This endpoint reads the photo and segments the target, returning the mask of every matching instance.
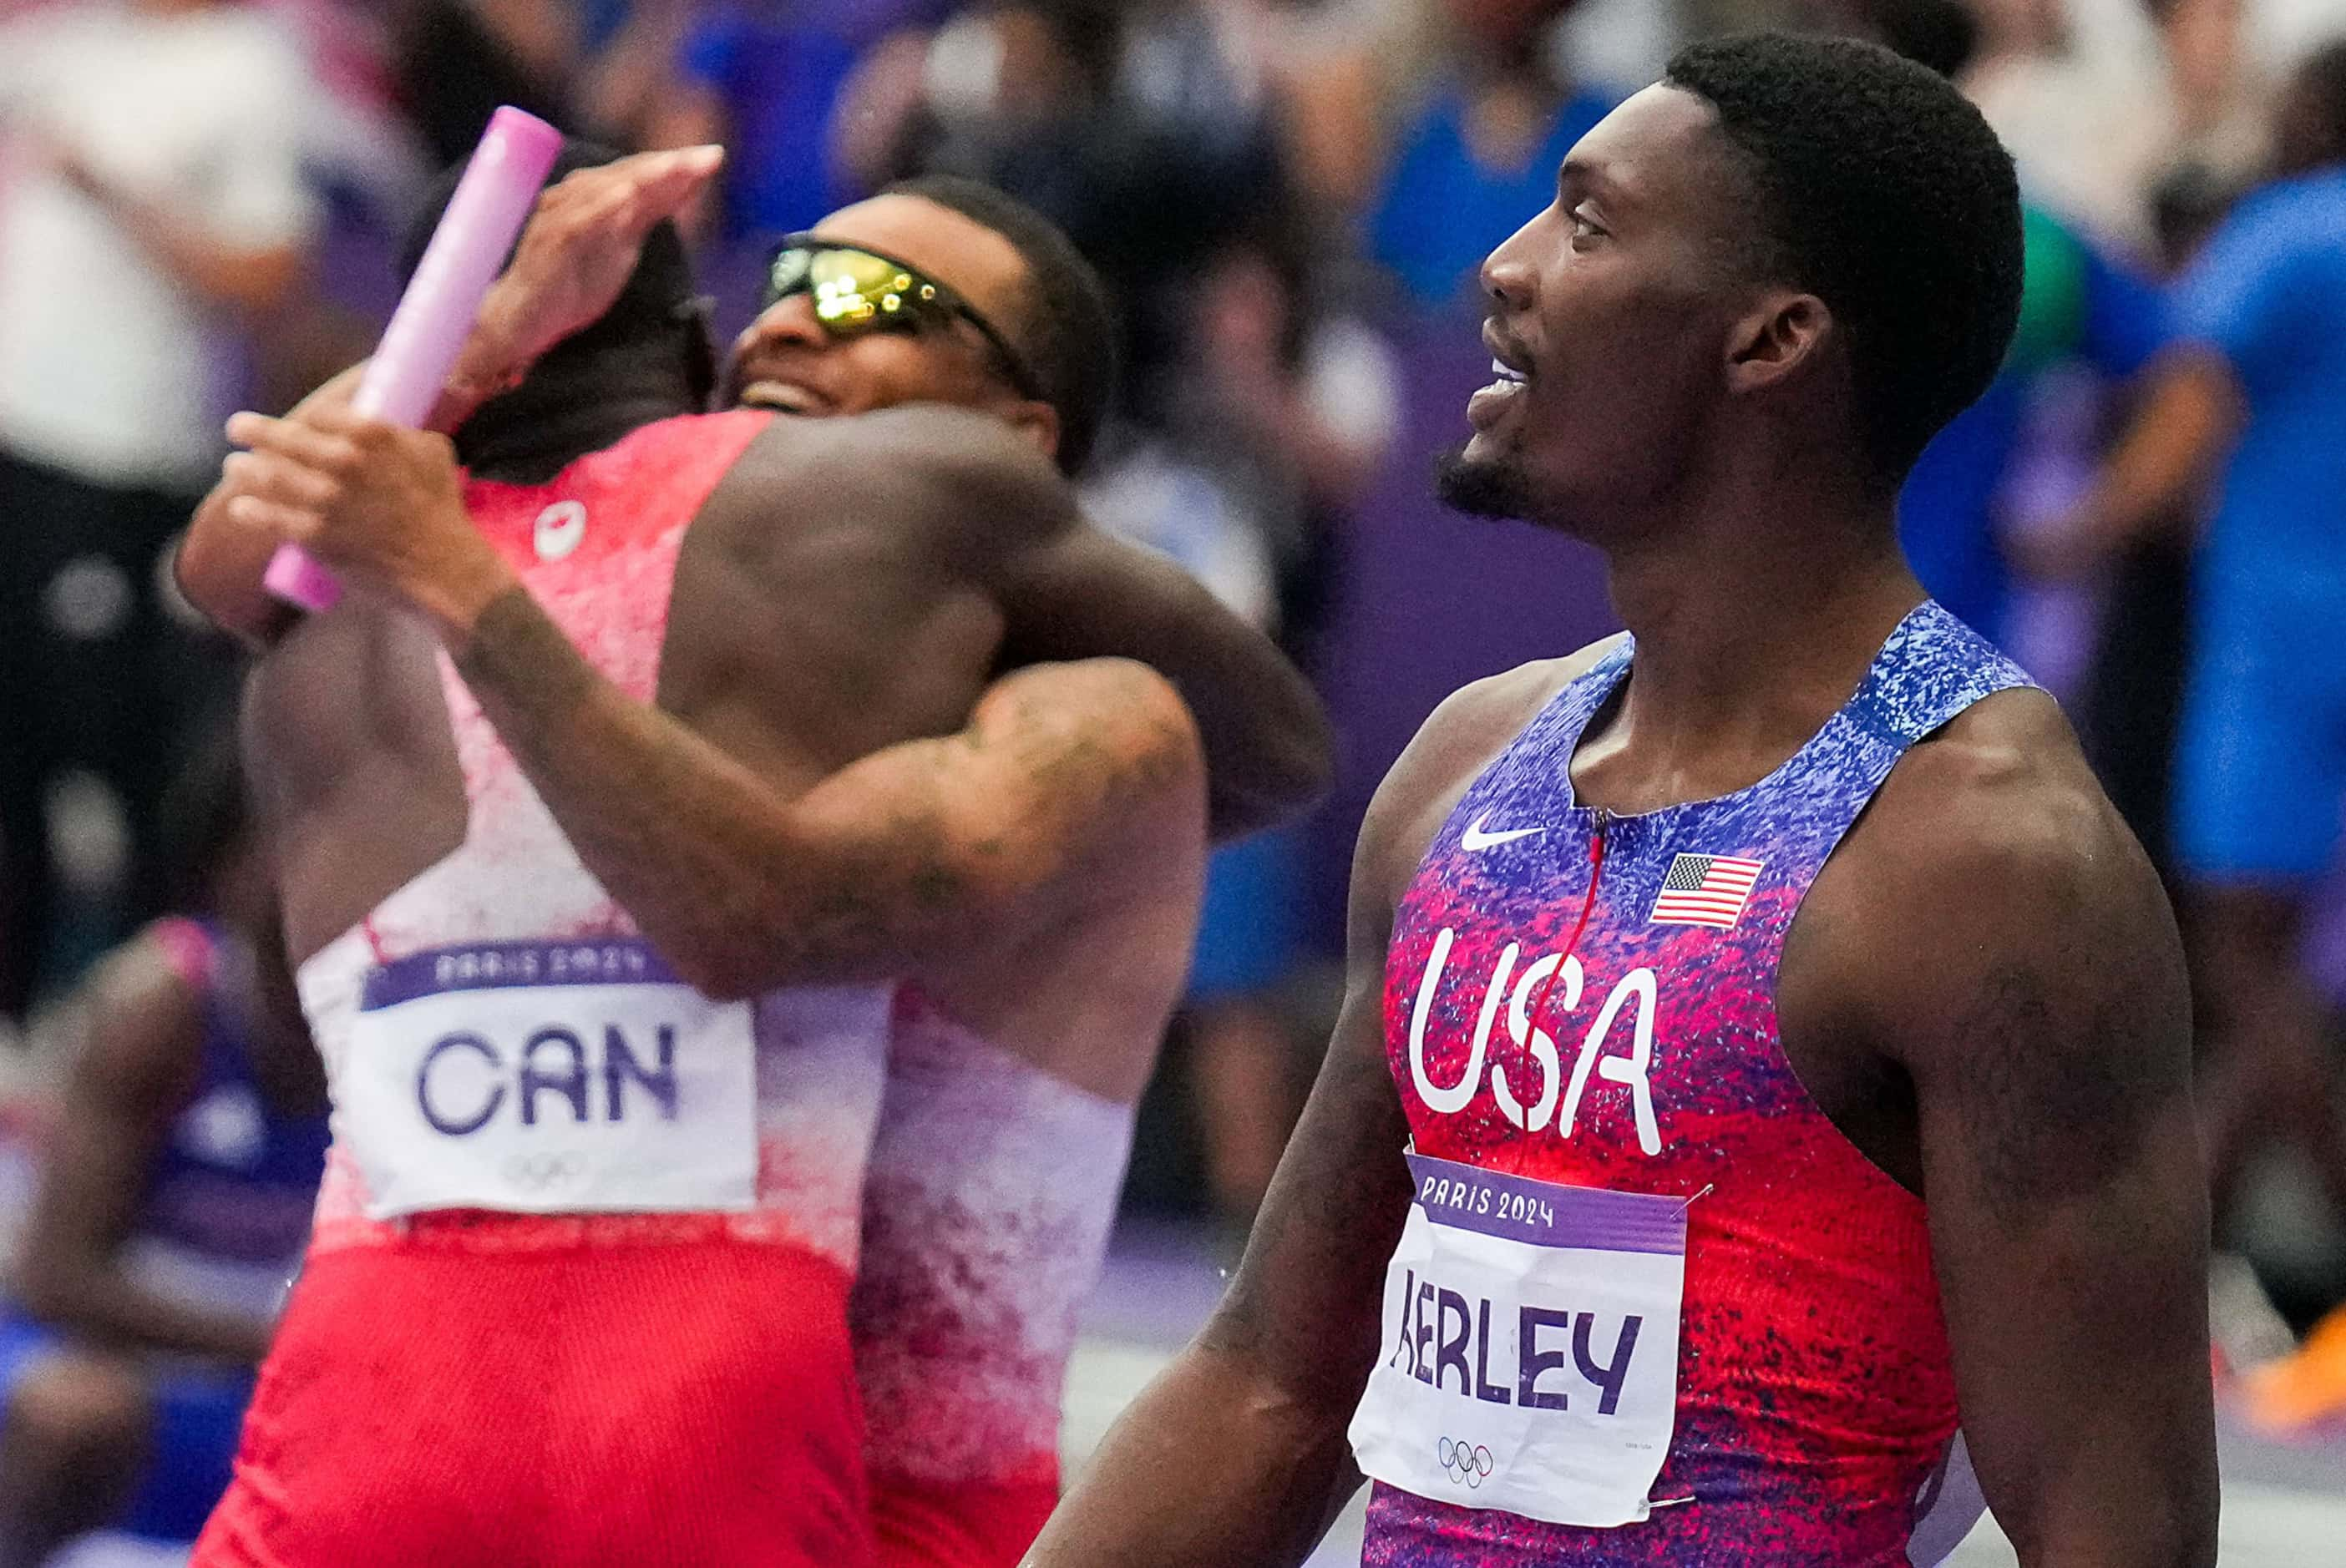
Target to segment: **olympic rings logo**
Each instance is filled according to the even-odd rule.
[[[505,1178],[516,1187],[535,1192],[542,1192],[569,1184],[585,1174],[585,1156],[576,1152],[518,1156],[506,1161],[503,1168]]]
[[[1436,1443],[1437,1461],[1453,1480],[1462,1481],[1470,1489],[1476,1489],[1492,1474],[1494,1468],[1494,1460],[1488,1447],[1443,1436]]]

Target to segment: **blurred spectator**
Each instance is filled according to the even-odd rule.
[[[276,926],[274,889],[249,820],[231,735],[224,726],[175,783],[163,807],[178,914],[157,921],[102,965],[75,1009],[78,1028],[7,1301],[0,1304],[0,1566],[30,1568],[70,1536],[107,1523],[157,1541],[190,1542],[226,1485],[255,1368],[304,1244],[327,1142],[323,1073],[303,1025]]]
[[[441,168],[470,155],[495,108],[509,103],[568,129],[576,129],[571,104],[582,48],[580,7],[567,0],[393,0],[386,18],[392,39],[393,68],[402,100],[423,143],[430,168]]]
[[[2164,309],[2156,290],[2032,201],[2024,209],[2026,274],[2021,316],[2004,366],[1985,394],[1943,428],[1918,461],[1899,497],[1901,543],[1924,587],[1943,605],[1994,640],[2004,637],[2011,583],[2002,513],[2034,408],[2055,376],[2087,372],[2106,384],[2122,384],[2138,374],[2163,343]],[[1969,11],[1956,0],[1862,0],[1848,15],[1854,29],[1950,77],[1962,77],[1973,56],[1978,32]]]
[[[2243,46],[2243,3],[2235,0],[1973,0],[1983,28],[1982,48],[1964,86],[2015,156],[2025,189],[2036,201],[2083,228],[2096,241],[2145,260],[2157,254],[2152,191],[2171,163],[2187,159],[2229,177],[2247,173],[2262,156],[2262,87]]]
[[[1275,636],[1308,667],[1334,596],[1341,517],[1392,438],[1399,418],[1398,373],[1383,341],[1352,318],[1305,310],[1309,278],[1283,277],[1265,255],[1236,243],[1211,264],[1191,295],[1197,316],[1183,332],[1182,393],[1166,402],[1157,423],[1123,423],[1085,487],[1086,508],[1103,525],[1165,551],[1236,610]],[[1210,862],[1197,950],[1171,1060],[1185,1062],[1209,1193],[1221,1216],[1242,1226],[1260,1203],[1301,1104],[1311,1043],[1325,1034],[1298,979],[1311,947],[1304,923],[1304,830],[1291,827],[1219,849]]]
[[[301,277],[315,216],[299,169],[311,87],[297,53],[258,13],[213,0],[63,4],[26,15],[0,29],[0,131],[17,175],[0,207],[0,526],[7,530],[0,577],[0,709],[9,716],[8,745],[0,753],[0,850],[6,858],[0,956],[0,1015],[22,1016],[56,933],[56,884],[48,799],[71,769],[87,769],[118,797],[131,842],[132,909],[152,912],[138,881],[189,668],[203,665],[165,619],[156,564],[168,537],[183,524],[218,460],[222,359],[238,336],[288,300]]]
[[[1451,49],[1452,21],[1439,0],[1199,0],[1199,10],[1219,35],[1223,54],[1246,80],[1245,96],[1266,101],[1294,176],[1319,216],[1347,223],[1359,219],[1375,199],[1391,159],[1393,136],[1439,87]],[[1617,5],[1642,5],[1645,0],[1615,0]]]
[[[1491,249],[1554,199],[1557,171],[1569,148],[1613,107],[1615,96],[1579,87],[1566,78],[1552,35],[1575,0],[1441,0],[1454,30],[1452,76],[1399,137],[1392,168],[1371,209],[1370,251],[1422,304],[1439,305],[1460,298]]]
[[[842,0],[820,7],[756,0],[712,5],[685,31],[677,56],[675,81],[647,111],[647,144],[668,148],[719,142],[729,148],[721,214],[701,214],[697,226],[707,229],[712,218],[724,236],[760,245],[806,227],[861,193],[855,180],[834,164],[830,131],[843,88],[889,0]]]
[[[2173,763],[2188,667],[2190,561],[2204,498],[2196,493],[2112,554],[2096,634],[2076,709],[2081,739],[2102,786],[2172,886],[2171,808]],[[2161,273],[2170,281],[2183,275],[2239,194],[2232,186],[2205,168],[2188,166],[2177,169],[2153,194]]]
[[[583,0],[581,41],[586,64],[580,97],[582,118],[599,137],[624,146],[669,145],[655,142],[658,120],[671,104],[676,65],[688,34],[705,7],[700,0]]]
[[[2316,882],[2336,860],[2346,794],[2346,668],[2335,636],[2346,608],[2346,42],[2321,49],[2299,69],[2280,106],[2275,138],[2278,178],[2244,199],[2207,244],[2179,290],[2177,347],[2161,359],[2145,409],[2066,535],[2071,556],[2094,560],[2144,535],[2219,471],[2222,489],[2196,564],[2195,616],[2174,816],[2177,860],[2190,887],[2194,958],[2209,1030],[2199,1088],[2220,1217],[2251,1156],[2276,1143],[2295,1143],[2312,1156],[2338,1212],[2346,1215],[2346,1131],[2338,1114],[2322,1005],[2303,963],[2302,942]],[[2300,1355],[2258,1374],[2251,1385],[2259,1416],[2274,1427],[2297,1428],[2346,1410],[2346,1316],[2317,1329]]]

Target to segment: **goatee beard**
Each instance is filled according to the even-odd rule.
[[[1530,510],[1527,484],[1519,468],[1505,460],[1469,460],[1464,444],[1443,453],[1436,464],[1435,494],[1443,504],[1465,514],[1495,519],[1523,519]]]

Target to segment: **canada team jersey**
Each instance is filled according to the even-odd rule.
[[[1984,696],[2028,683],[2022,671],[1934,603],[1924,603],[1887,640],[1852,699],[1775,773],[1733,794],[1628,816],[1578,805],[1569,766],[1584,729],[1632,667],[1627,642],[1566,687],[1472,785],[1431,846],[1399,907],[1387,962],[1384,1016],[1390,1064],[1411,1127],[1415,1199],[1385,1294],[1382,1348],[1352,1432],[1363,1470],[1374,1479],[1364,1563],[1477,1567],[1529,1563],[1692,1568],[1799,1563],[1807,1568],[1903,1568],[1944,1481],[1958,1412],[1922,1201],[1867,1161],[1808,1096],[1780,1047],[1773,996],[1784,939],[1810,884],[1904,750]]]
[[[869,1413],[868,1456],[881,1568],[1015,1568],[1058,1498],[1060,1413],[1080,1308],[1098,1280],[1131,1141],[1133,1106],[1096,1096],[978,1037],[909,983],[899,993],[880,1127],[866,1189],[863,1254],[850,1308],[859,1380]]]
[[[442,678],[470,807],[466,840],[301,967],[301,996],[334,1089],[333,1138],[309,1257],[257,1391],[232,1490],[199,1547],[196,1563],[329,1568],[399,1564],[725,1563],[750,1568],[853,1568],[871,1553],[845,1303],[857,1253],[862,1182],[878,1112],[891,1003],[888,988],[797,990],[722,1003],[680,983],[591,873],[444,655]],[[546,485],[470,484],[471,515],[576,647],[629,698],[653,700],[676,562],[688,524],[770,416],[751,412],[662,421],[576,462]]]

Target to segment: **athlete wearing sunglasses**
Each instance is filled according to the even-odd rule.
[[[522,379],[447,441],[359,419],[325,393],[287,421],[239,420],[240,456],[197,520],[179,575],[196,602],[232,612],[280,535],[306,542],[352,585],[342,607],[292,629],[257,669],[248,708],[304,995],[334,1048],[341,1125],[381,1140],[337,1166],[233,1489],[193,1559],[202,1568],[266,1559],[291,1568],[486,1568],[513,1562],[704,1562],[754,1568],[1009,1568],[1055,1500],[1058,1401],[1076,1314],[1103,1246],[1136,1099],[1188,964],[1209,814],[1225,830],[1287,815],[1325,779],[1326,730],[1300,677],[1174,567],[1088,529],[1041,453],[1079,463],[1107,393],[1108,319],[1055,230],[984,192],[897,190],[827,219],[821,247],[892,263],[876,300],[825,295],[842,320],[913,297],[933,330],[831,329],[811,288],[785,290],[743,340],[737,382],[764,406],[844,418],[698,413],[707,389],[674,308],[692,291],[674,234],[651,223],[698,188],[658,158],[576,174],[548,193],[484,321],[532,352],[472,354],[449,395]],[[574,1168],[439,1157],[528,1140],[523,1093],[447,1072],[536,1049],[504,1033],[517,1008],[554,1019],[593,993],[633,1012],[581,1026],[581,1092],[602,1096]],[[462,1059],[356,995],[397,963],[436,1007],[496,1010]],[[693,1069],[659,1120],[609,1040],[666,1023],[677,1007]],[[634,1129],[678,1123],[652,1158],[554,1204],[513,1184],[610,1175],[591,1135],[614,1128],[622,1078]],[[547,985],[585,954],[644,960],[609,986]],[[524,964],[501,1000],[471,986],[485,942]],[[1044,398],[1030,395],[944,288],[1005,341]]]
[[[796,294],[810,296],[818,323],[835,340],[847,340],[868,332],[950,331],[956,320],[973,326],[994,351],[1005,377],[1025,396],[1041,399],[1046,395],[1017,351],[986,319],[947,287],[907,264],[871,249],[829,243],[811,232],[789,237],[778,247],[770,261],[760,314]]]
[[[772,258],[760,315],[735,342],[726,383],[727,402],[800,415],[846,415],[916,402],[948,403],[988,412],[1007,422],[1066,469],[1079,465],[1097,412],[1051,388],[1026,345],[1045,334],[1030,270],[1019,249],[1003,234],[966,214],[898,191],[855,204],[826,218],[814,230],[785,239]]]

